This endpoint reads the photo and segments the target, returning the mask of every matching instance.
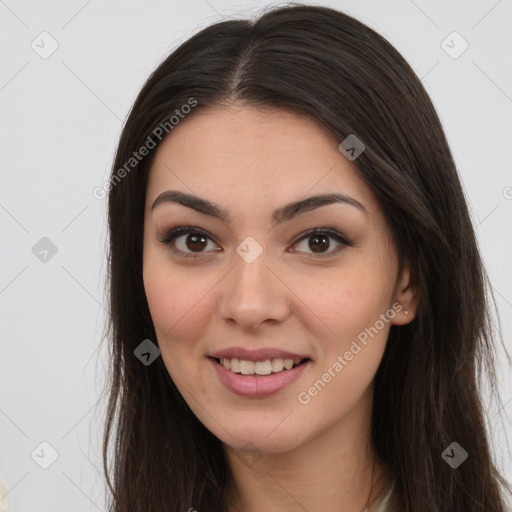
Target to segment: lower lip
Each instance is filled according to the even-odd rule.
[[[215,369],[220,380],[223,385],[232,392],[245,397],[257,398],[271,395],[281,390],[290,385],[310,366],[311,359],[289,370],[284,370],[281,372],[263,376],[259,375],[244,375],[235,373],[227,369],[213,358],[209,358],[211,363]]]

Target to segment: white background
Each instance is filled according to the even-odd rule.
[[[106,201],[93,198],[92,190],[106,182],[123,121],[148,74],[180,43],[200,29],[224,17],[252,15],[269,3],[220,0],[160,1],[94,0],[42,1],[0,0],[0,117],[1,121],[0,274],[1,334],[0,359],[0,478],[9,493],[12,512],[64,512],[105,510],[101,460],[102,408],[97,402],[104,384],[105,356],[101,338],[106,304],[104,285],[106,230]],[[412,65],[434,102],[444,126],[467,194],[483,255],[496,294],[505,343],[511,349],[512,320],[512,246],[511,239],[512,177],[510,160],[512,99],[511,51],[512,4],[510,0],[453,1],[400,0],[383,2],[340,0],[321,3],[355,16],[387,38]],[[488,418],[493,431],[493,445],[507,478],[512,481],[511,441],[512,379],[504,357],[499,356],[501,403],[489,408]],[[470,46],[455,60],[442,48],[443,41],[456,30]],[[50,238],[58,252],[44,264],[31,250],[42,237]],[[45,30],[58,42],[58,49],[45,60],[31,48],[32,41],[49,49],[51,40],[38,37]],[[49,469],[42,469],[31,456],[34,450],[48,458],[52,451],[39,443],[48,442],[59,455]],[[447,43],[460,50],[461,40]]]

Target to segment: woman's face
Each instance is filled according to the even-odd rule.
[[[410,308],[406,272],[394,297],[393,288],[397,275],[397,259],[386,221],[373,194],[327,132],[307,118],[283,111],[266,111],[250,107],[234,106],[198,111],[181,121],[158,149],[149,176],[146,200],[143,266],[144,285],[161,355],[169,374],[195,415],[214,435],[235,449],[251,444],[262,452],[275,453],[293,449],[369,410],[373,379],[381,360],[391,324],[405,324],[413,315],[404,316],[405,307]],[[308,198],[324,194],[339,194],[340,202],[307,202]],[[191,225],[191,232],[182,232],[162,243],[172,228]],[[288,359],[308,359],[293,369],[286,369]],[[184,194],[167,200],[161,195],[169,190]],[[328,227],[329,232],[304,235],[307,230]],[[220,365],[213,357],[222,351],[227,367]],[[225,216],[220,218],[206,202],[213,203]],[[191,195],[186,206],[178,201]]]

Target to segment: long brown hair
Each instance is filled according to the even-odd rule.
[[[173,115],[190,115],[204,107],[238,102],[250,106],[293,110],[325,126],[340,142],[354,133],[366,148],[354,163],[361,177],[375,194],[388,221],[399,258],[400,272],[408,262],[419,291],[420,305],[416,318],[407,326],[393,326],[375,380],[371,439],[378,459],[390,469],[400,512],[504,512],[506,481],[495,466],[486,429],[479,382],[483,369],[496,394],[494,329],[489,312],[492,298],[459,178],[441,123],[423,86],[407,62],[387,40],[351,16],[329,8],[294,4],[265,11],[257,20],[230,20],[216,23],[198,32],[169,55],[149,77],[133,105],[120,138],[108,190],[108,222],[110,238],[108,265],[109,320],[106,327],[110,353],[108,388],[109,396],[103,447],[104,470],[111,495],[110,509],[119,512],[227,511],[226,492],[231,475],[221,442],[199,422],[175,387],[160,357],[146,367],[133,353],[145,338],[157,343],[142,280],[143,219],[148,172],[157,147],[168,133],[172,138]],[[441,456],[454,441],[468,452],[468,458],[455,470]],[[151,147],[145,156],[132,156],[151,140]]]

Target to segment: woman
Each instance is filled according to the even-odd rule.
[[[115,511],[196,511],[342,510],[350,512],[504,512],[506,482],[493,464],[475,372],[482,361],[494,378],[493,344],[485,292],[487,283],[459,178],[440,121],[422,85],[408,64],[385,39],[352,17],[328,8],[294,5],[269,11],[256,20],[221,21],[203,30],[178,47],[151,75],[135,102],[120,139],[109,190],[110,253],[109,258],[111,364],[110,397],[104,443],[104,465]]]

